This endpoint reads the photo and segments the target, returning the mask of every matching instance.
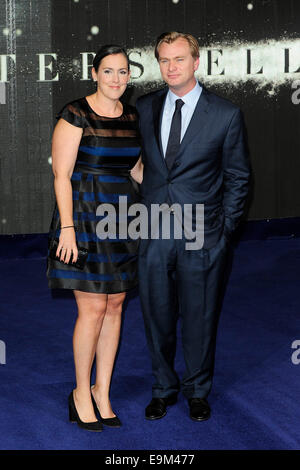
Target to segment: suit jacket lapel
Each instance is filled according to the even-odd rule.
[[[209,109],[209,93],[203,86],[202,91],[188,127],[183,138],[181,142],[180,149],[181,152],[185,150],[186,146],[191,142],[196,135],[203,134],[203,130],[207,124],[207,116]]]

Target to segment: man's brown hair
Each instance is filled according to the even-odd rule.
[[[197,59],[199,56],[199,44],[196,38],[190,34],[189,33],[185,33],[174,31],[170,32],[167,32],[163,33],[157,38],[155,48],[155,56],[158,61],[159,59],[159,54],[158,49],[162,43],[169,43],[167,44],[173,43],[176,39],[181,38],[185,39],[189,43],[191,54],[194,59]]]

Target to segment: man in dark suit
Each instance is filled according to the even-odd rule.
[[[199,64],[199,46],[197,40],[189,34],[172,32],[165,33],[158,38],[155,51],[162,77],[169,87],[138,98],[137,106],[140,118],[140,128],[143,139],[143,151],[144,175],[141,187],[142,201],[150,210],[152,204],[167,203],[170,207],[170,218],[175,217],[174,204],[179,204],[184,211],[184,204],[204,204],[204,245],[196,250],[186,250],[186,240],[171,235],[168,239],[141,239],[139,258],[140,295],[148,344],[150,351],[155,382],[152,391],[152,399],[145,412],[147,419],[157,419],[165,416],[167,406],[175,404],[180,387],[188,401],[190,418],[200,421],[210,418],[210,408],[206,398],[211,390],[217,326],[226,257],[230,238],[242,214],[248,190],[250,169],[246,147],[242,114],[238,107],[208,91],[195,78],[194,74]],[[182,340],[186,371],[181,383],[174,369],[174,360],[176,349],[176,334],[177,310],[182,317]],[[193,229],[196,222],[194,213],[193,218]]]

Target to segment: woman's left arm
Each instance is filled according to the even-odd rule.
[[[143,170],[144,166],[142,162],[142,158],[140,157],[135,166],[131,169],[130,173],[132,178],[138,183],[141,184],[143,179]]]

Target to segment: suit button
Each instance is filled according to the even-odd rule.
[[[176,161],[174,163],[174,167],[178,167],[180,164],[180,162]]]

